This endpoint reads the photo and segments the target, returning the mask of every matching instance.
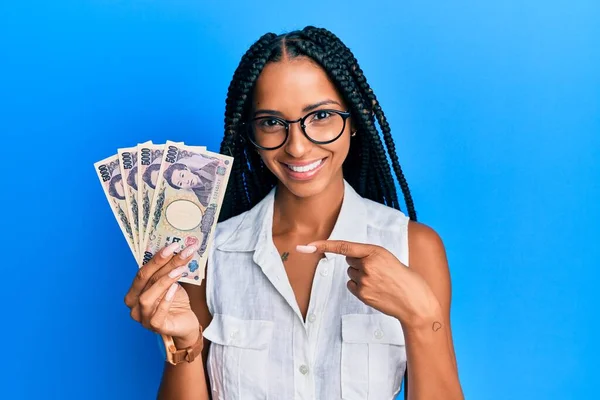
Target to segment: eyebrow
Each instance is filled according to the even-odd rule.
[[[314,110],[324,105],[329,105],[333,104],[337,105],[341,107],[340,103],[334,100],[327,99],[316,103],[306,106],[301,110],[304,112],[309,112]],[[283,118],[283,114],[280,111],[268,109],[259,109],[254,112],[254,116],[257,116],[259,114],[269,114],[278,116]]]

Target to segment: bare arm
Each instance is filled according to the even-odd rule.
[[[201,358],[199,357],[191,363],[184,362],[175,366],[165,361],[165,365],[157,399],[160,400],[207,400],[211,399],[210,392],[210,387],[207,372],[205,368],[210,342],[204,338],[204,345]],[[190,304],[192,309],[198,318],[203,330],[210,324],[212,317],[209,312],[206,301],[206,280],[204,280],[201,286],[197,286],[183,283],[182,286],[187,292],[190,299]],[[176,348],[184,348],[191,345],[197,341],[197,335],[195,337],[175,342]]]
[[[436,232],[425,225],[410,221],[409,226],[409,266],[425,280],[435,294],[440,306],[438,312],[414,328],[405,328],[408,364],[405,391],[405,397],[409,400],[436,399],[464,399],[458,375],[458,369],[454,349],[450,321],[451,282],[445,250],[442,241]]]

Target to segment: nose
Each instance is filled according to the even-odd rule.
[[[285,145],[285,151],[291,156],[295,158],[300,158],[308,152],[312,146],[312,142],[309,141],[304,134],[300,126],[300,122],[289,125],[289,135]]]

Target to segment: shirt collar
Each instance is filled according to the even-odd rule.
[[[253,251],[272,240],[273,208],[276,188],[273,188],[257,205],[247,212],[235,231],[221,242],[216,244],[218,249],[224,251]],[[341,208],[335,225],[328,240],[341,240],[361,243],[365,243],[367,239],[367,216],[364,200],[352,187],[348,182],[344,180],[344,195]],[[326,258],[330,258],[331,254],[325,253]]]

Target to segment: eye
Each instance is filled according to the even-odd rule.
[[[329,118],[332,114],[331,112],[325,111],[317,111],[313,116],[313,120],[321,120]]]
[[[277,126],[283,126],[282,122],[276,119],[263,119],[259,121],[259,126],[267,128],[269,128]]]

